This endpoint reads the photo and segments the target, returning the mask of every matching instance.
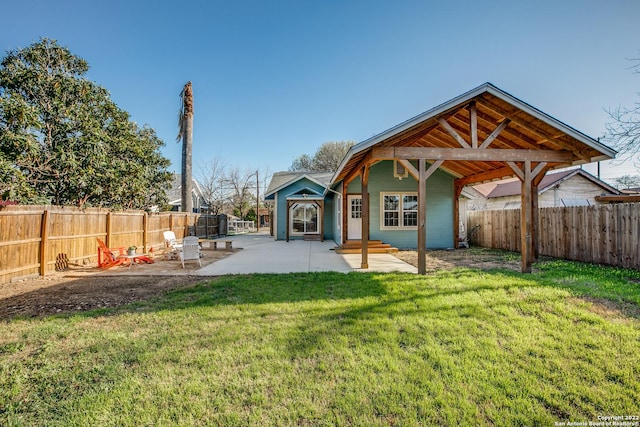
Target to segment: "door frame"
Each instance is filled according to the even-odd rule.
[[[362,212],[362,194],[347,194],[347,210],[346,215],[347,235],[346,240],[362,240],[362,222],[361,218]],[[355,198],[360,200],[360,215],[356,218],[352,217],[353,210],[352,209],[353,205],[352,202]]]

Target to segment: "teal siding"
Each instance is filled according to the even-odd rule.
[[[393,161],[383,161],[371,167],[369,178],[370,210],[370,239],[383,241],[399,248],[413,249],[417,248],[417,241],[416,230],[380,230],[380,192],[417,192],[417,182],[410,176],[401,180],[393,177]],[[427,249],[449,248],[453,247],[454,234],[453,219],[453,208],[454,177],[438,169],[427,181],[426,202],[426,214],[427,218],[426,231]],[[361,181],[357,179],[348,186],[348,194],[361,194]]]
[[[333,240],[334,218],[334,202],[336,198],[333,194],[329,192],[324,200],[324,217],[323,221],[324,233],[324,240]]]
[[[410,176],[402,180],[393,177],[393,161],[383,161],[371,167],[369,178],[370,210],[370,239],[383,241],[399,248],[413,249],[417,248],[417,241],[416,230],[380,230],[380,193],[389,192],[417,192],[417,182]],[[438,170],[427,180],[426,209],[427,220],[426,231],[427,249],[453,248],[454,233],[453,218],[453,208],[454,178],[443,171]],[[323,187],[304,178],[277,192],[277,233],[275,237],[278,241],[286,239],[286,221],[287,197],[299,193],[306,188],[314,191],[320,194],[324,191]],[[337,206],[338,197],[329,191],[325,197],[324,222],[324,239],[340,242],[341,236],[341,231],[336,222],[337,215],[342,206]],[[361,181],[358,176],[347,188],[347,194],[361,194]],[[341,217],[345,217],[347,213],[343,212]]]
[[[277,228],[276,240],[286,240],[286,229],[288,225],[286,224],[287,198],[292,195],[298,194],[307,188],[320,195],[324,192],[325,188],[305,178],[299,180],[277,192],[277,216],[276,220]],[[324,235],[326,239],[331,239],[332,237],[331,233],[333,229],[331,225],[327,228],[327,224],[331,224],[333,216],[331,212],[327,212],[326,206],[327,202],[325,199],[325,215],[324,217],[325,231]],[[301,236],[290,236],[290,239],[301,239]],[[306,191],[310,194],[312,192]]]

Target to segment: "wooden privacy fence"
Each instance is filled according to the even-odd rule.
[[[600,264],[604,264],[628,268],[640,269],[640,204],[616,204],[582,207],[544,208],[539,209],[539,254],[548,256]],[[499,211],[472,211],[467,213],[467,231],[480,224],[471,237],[471,243],[479,246],[520,252],[520,210],[501,210]]]
[[[5,283],[14,278],[37,274],[45,275],[63,264],[90,264],[97,261],[97,239],[101,239],[110,247],[121,247],[138,246],[138,252],[148,253],[164,248],[163,231],[173,230],[178,240],[187,235],[196,235],[200,237],[215,237],[227,234],[227,221],[225,215],[207,215],[172,212],[149,214],[142,211],[111,212],[105,209],[90,209],[82,210],[70,207],[42,206],[8,206],[0,210],[0,283]]]

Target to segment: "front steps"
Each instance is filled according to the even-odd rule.
[[[379,240],[368,240],[368,254],[377,254],[381,253],[386,254],[390,254],[397,253],[398,249],[394,247]],[[335,252],[339,254],[360,254],[361,250],[362,242],[359,240],[349,240],[341,246],[336,248]]]

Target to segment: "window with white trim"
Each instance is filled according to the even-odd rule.
[[[381,200],[381,229],[417,229],[418,207],[418,200],[417,193],[381,193],[380,202]]]
[[[307,234],[319,234],[318,225],[318,206],[312,203],[297,203],[291,207],[291,216],[290,231],[292,235]]]

